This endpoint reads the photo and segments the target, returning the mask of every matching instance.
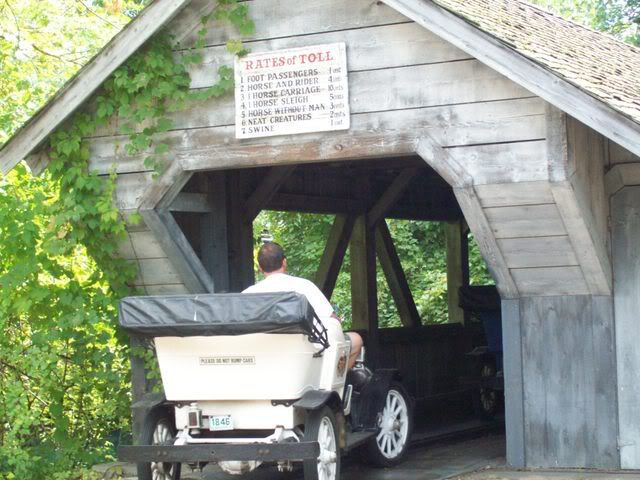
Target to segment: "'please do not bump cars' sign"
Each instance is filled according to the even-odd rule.
[[[346,47],[344,43],[330,44],[251,54],[235,60],[236,138],[250,138],[348,129],[350,124],[346,56]]]

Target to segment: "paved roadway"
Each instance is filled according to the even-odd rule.
[[[460,441],[449,440],[439,444],[427,443],[415,446],[411,448],[406,459],[402,464],[390,469],[377,469],[363,465],[355,455],[344,458],[342,468],[342,480],[436,480],[449,478],[492,466],[500,466],[504,464],[504,436],[500,434],[485,434],[479,437]],[[300,469],[290,473],[279,473],[275,467],[261,467],[249,474],[240,477],[225,474],[217,466],[207,466],[202,474],[183,471],[183,478],[203,480],[236,480],[240,478],[244,480],[302,480],[303,476]]]

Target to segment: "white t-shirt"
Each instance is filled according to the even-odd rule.
[[[242,293],[296,292],[305,296],[322,322],[324,323],[327,328],[341,328],[339,320],[332,316],[334,312],[333,308],[321,290],[312,282],[306,279],[292,276],[282,273],[276,273],[268,276],[264,279],[256,284],[245,289]]]

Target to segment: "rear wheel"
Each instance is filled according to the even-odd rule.
[[[318,441],[320,449],[318,459],[304,460],[304,480],[339,480],[340,474],[340,453],[338,443],[338,435],[335,414],[329,407],[325,406],[320,409],[309,412],[305,423],[304,441]]]
[[[497,414],[499,407],[499,401],[498,392],[492,388],[482,387],[474,394],[473,403],[474,401],[474,409],[477,415],[485,419],[491,419]],[[492,378],[496,376],[496,372],[495,363],[491,360],[486,360],[481,365],[479,369],[479,374],[482,379]]]
[[[173,420],[167,411],[161,408],[157,408],[148,413],[143,424],[140,441],[140,445],[173,445],[174,440],[176,435],[176,431]],[[181,463],[151,462],[143,462],[137,464],[138,480],[180,480]]]
[[[392,382],[387,392],[384,407],[379,418],[379,429],[376,435],[367,443],[366,458],[373,466],[386,467],[395,465],[401,461],[406,454],[412,429],[413,419],[410,398],[403,386],[397,382]]]

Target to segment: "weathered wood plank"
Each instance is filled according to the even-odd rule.
[[[626,164],[618,164],[613,166],[605,176],[605,189],[607,193],[607,196],[612,196],[625,186],[635,186],[640,185],[640,163],[630,163]]]
[[[244,214],[246,206],[245,202],[246,188],[246,179],[241,172],[227,172],[227,226],[229,258],[229,291],[234,292],[240,292],[255,282],[253,251],[253,220],[247,220]]]
[[[552,191],[560,214],[583,271],[586,280],[592,293],[596,295],[610,295],[612,287],[612,273],[608,250],[588,207],[580,203],[576,196],[573,185],[569,182],[552,183]]]
[[[167,279],[162,277],[162,272],[157,272],[158,278],[146,278],[142,262],[145,261],[154,262],[158,259],[141,260],[142,279],[145,285],[172,284],[184,283],[187,288],[193,293],[213,293],[213,283],[210,276],[204,268],[202,264],[193,251],[192,247],[170,212],[163,210],[158,211],[152,210],[141,210],[141,214],[165,252],[169,260],[162,259],[162,268],[171,273],[171,278]]]
[[[135,256],[134,258],[140,259],[157,258],[162,258],[167,257],[167,252],[164,251],[154,233],[150,231],[142,231],[138,232],[133,232],[129,233],[130,239]]]
[[[420,316],[416,306],[392,238],[386,222],[383,220],[377,224],[375,233],[376,237],[376,253],[384,274],[402,323],[405,327],[415,327],[421,325]]]
[[[640,469],[640,409],[638,409],[638,398],[640,398],[640,383],[637,378],[640,367],[640,350],[638,346],[638,313],[640,309],[640,250],[637,245],[640,234],[640,186],[622,188],[612,199],[612,258],[614,273],[615,330],[617,361],[617,385],[621,467],[628,469]]]
[[[175,284],[182,283],[180,276],[169,259],[165,257],[166,258],[154,258],[142,259],[136,260],[140,270],[139,277],[140,285],[148,286],[153,285]]]
[[[612,141],[608,141],[608,147],[610,164],[614,165],[626,163],[640,163],[640,157],[637,155],[635,155],[628,150],[624,148]]]
[[[568,236],[549,237],[515,238],[498,239],[498,244],[509,268],[547,267],[550,266],[578,266],[579,264]]]
[[[552,181],[562,181],[567,179],[572,175],[575,170],[575,158],[569,156],[568,138],[570,134],[567,123],[568,119],[567,115],[562,111],[550,104],[546,104],[547,146],[547,158],[549,173],[549,179]]]
[[[487,145],[478,145],[446,148],[448,154],[460,164],[473,179],[474,185],[495,183],[526,182],[546,180],[548,176],[546,153],[546,142],[542,140],[516,143],[506,143]]]
[[[590,292],[581,270],[580,266],[562,266],[560,267],[518,268],[510,269],[511,274],[522,296],[549,296],[572,295],[588,295]]]
[[[542,205],[529,205],[510,207],[492,207],[484,210],[496,238],[511,238],[565,235],[566,231],[565,227],[557,207],[553,204],[546,204]]]
[[[464,285],[463,274],[463,242],[462,221],[456,222],[447,222],[445,225],[446,253],[447,267],[447,293],[448,315],[448,321],[452,323],[464,323],[465,317],[465,312],[459,305],[459,289]],[[464,236],[466,241],[466,234]]]
[[[202,263],[213,279],[215,293],[229,291],[229,258],[228,235],[228,215],[227,204],[226,175],[223,171],[208,176],[208,195],[211,212],[202,217],[201,224]]]
[[[449,154],[448,150],[444,149],[439,142],[430,135],[424,134],[418,141],[416,148],[416,153],[447,181],[447,183],[453,187],[463,187],[472,185],[473,179],[467,172],[466,168],[461,165],[458,160]]]
[[[5,174],[34,149],[63,121],[71,115],[109,76],[119,66],[149,38],[172,18],[190,0],[164,0],[152,3],[138,15],[135,22],[132,22],[121,31],[87,64],[40,110],[0,149],[0,171]]]
[[[211,206],[207,194],[187,192],[181,192],[174,198],[169,207],[169,211],[199,213],[207,213],[211,212]]]
[[[117,257],[127,260],[135,260],[136,256],[131,239],[128,232],[125,237],[118,244],[116,252]]]
[[[454,188],[454,192],[468,224],[478,244],[478,246],[496,283],[502,299],[519,298],[519,293],[496,241],[494,233],[476,194],[472,187]]]
[[[464,105],[358,115],[352,115],[350,132],[346,133],[297,135],[294,140],[289,136],[275,137],[240,141],[235,139],[234,127],[230,126],[171,132],[160,137],[162,141],[168,143],[176,155],[178,161],[188,170],[203,170],[296,163],[347,158],[410,154],[415,152],[415,137],[429,133],[438,144],[444,145],[526,140],[540,133],[539,122],[543,117],[536,114],[519,116],[515,110],[520,107],[526,108],[533,100],[500,102],[472,106]],[[119,173],[145,171],[143,161],[146,154],[133,157],[127,156],[117,142],[126,142],[125,137],[92,139],[91,168],[99,173],[107,174],[114,164]],[[452,124],[443,124],[443,118],[451,119]]]
[[[330,300],[338,277],[349,242],[355,221],[355,217],[351,215],[336,215],[326,243],[314,281],[323,294]]]
[[[152,182],[152,176],[151,172],[142,172],[140,173],[134,173],[118,175],[116,179],[115,196],[115,205],[120,210],[136,210],[141,204],[143,196],[148,187]]]
[[[554,203],[554,200],[549,183],[546,181],[528,182],[506,183],[476,185],[475,189],[484,208],[506,206],[532,205]]]
[[[170,295],[187,294],[191,293],[186,287],[185,285],[180,283],[181,284],[174,284],[152,285],[146,286],[146,290],[148,295]]]
[[[522,349],[522,337],[519,299],[502,300],[502,322],[504,366],[505,398],[506,455],[507,464],[515,468],[521,468],[525,466],[526,460],[525,436],[524,387]]]
[[[374,205],[370,209],[368,213],[368,225],[371,229],[379,222],[385,218],[385,214],[389,211],[404,192],[409,185],[411,181],[418,173],[420,169],[406,169],[401,171],[391,184],[378,199]]]
[[[254,33],[245,41],[310,34],[327,31],[334,31],[397,23],[408,22],[407,18],[383,4],[364,0],[353,0],[347,3],[337,0],[315,0],[311,3],[292,0],[261,0],[248,3],[251,18],[258,19]],[[192,46],[197,38],[197,32],[201,27],[200,22],[193,24],[193,15],[188,18],[178,20],[170,27],[180,32],[187,30],[189,31],[177,39],[182,47]],[[208,29],[204,42],[208,45],[223,45],[228,38],[236,38],[237,32],[225,22]],[[198,0],[195,6],[199,7],[204,0]]]
[[[341,31],[330,31],[310,35],[278,38],[250,43],[251,53],[343,42],[348,45],[347,54],[347,65],[349,72],[432,63],[438,63],[471,59],[469,55],[434,35],[415,23],[403,23]],[[201,88],[211,86],[215,81],[219,65],[233,65],[233,56],[227,52],[226,46],[202,48],[203,61],[188,70],[191,77],[191,88]]]
[[[636,122],[584,90],[560,78],[557,74],[513,50],[510,46],[466,21],[434,3],[411,0],[384,0],[386,4],[397,10],[439,36],[455,45],[520,85],[554,105],[637,155],[640,155],[640,132]]]
[[[594,222],[593,227],[604,242],[607,235],[607,224],[609,213],[609,206],[605,191],[604,176],[606,158],[605,151],[605,141],[604,137],[592,129],[569,117],[567,121],[572,133],[569,137],[569,158],[571,163],[575,164],[575,173],[570,179],[573,186],[577,201],[586,209],[591,211],[591,217]]]
[[[245,202],[245,206],[244,215],[247,220],[252,221],[264,207],[290,175],[295,170],[295,166],[288,165],[281,167],[272,167],[255,190]]]
[[[615,351],[613,347],[613,321],[610,300],[602,297],[596,302],[590,295],[577,296],[525,298],[521,301],[523,360],[526,462],[528,467],[541,467],[545,466],[615,468],[619,466],[617,447],[617,433],[615,397]]]
[[[349,73],[349,101],[351,114],[355,114],[424,107],[439,107],[444,105],[467,104],[524,98],[532,100],[530,93],[474,60],[438,64],[416,65],[399,68],[355,72]],[[188,109],[168,114],[174,123],[174,129],[185,129],[232,125],[235,123],[235,104],[232,94],[223,97],[192,103]],[[542,115],[537,121],[539,136],[534,137],[528,132],[525,138],[545,138],[544,103],[537,98],[532,104],[532,113]],[[117,117],[109,126],[96,132],[96,136],[107,136],[119,134]],[[484,116],[479,117],[479,123],[489,120],[491,106],[484,105],[480,107]],[[511,118],[529,115],[528,110],[516,112],[512,111],[506,114]],[[447,116],[435,117],[439,125],[445,120],[457,118],[442,113]],[[504,130],[501,135],[509,135],[509,131]],[[147,125],[141,124],[137,129],[143,129]],[[429,78],[430,82],[425,82],[424,78]],[[384,90],[378,87],[385,84]],[[476,116],[482,114],[475,112]]]

